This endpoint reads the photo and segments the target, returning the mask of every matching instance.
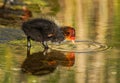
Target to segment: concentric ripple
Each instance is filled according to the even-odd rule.
[[[68,41],[58,45],[54,44],[50,44],[50,48],[54,50],[65,51],[71,52],[82,53],[94,52],[103,51],[109,48],[107,45],[100,43],[92,41],[84,40],[76,40],[74,45],[71,41]]]

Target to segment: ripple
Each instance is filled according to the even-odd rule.
[[[101,43],[92,41],[84,40],[76,40],[74,45],[71,41],[68,41],[58,45],[52,44],[50,44],[50,48],[54,50],[65,51],[71,52],[82,53],[95,52],[103,51],[108,49],[110,47],[106,45]]]

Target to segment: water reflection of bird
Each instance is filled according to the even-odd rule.
[[[70,52],[71,53],[65,53],[65,54],[59,51],[56,51],[54,50],[48,53],[47,54],[45,57],[43,54],[43,52],[40,52],[34,53],[28,56],[23,63],[21,67],[23,73],[29,73],[33,75],[44,75],[54,72],[54,70],[58,67],[56,66],[61,65],[66,67],[70,67],[74,65],[75,58],[75,54]]]
[[[64,39],[68,39],[72,41],[74,41],[75,37],[75,29],[71,27],[66,26],[62,27],[59,26],[54,22],[50,20],[41,18],[37,18],[37,19],[30,20],[26,22],[24,22],[22,26],[22,30],[24,31],[27,36],[28,44],[28,45],[26,46],[31,47],[30,39],[40,42],[41,42],[45,49],[48,49],[47,41],[58,42],[60,42],[64,40]]]
[[[25,6],[22,7],[23,14],[20,18],[24,21],[26,21],[32,17],[32,12]]]

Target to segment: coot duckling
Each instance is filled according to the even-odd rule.
[[[41,42],[45,49],[48,49],[47,41],[55,42],[59,42],[59,43],[67,38],[68,39],[73,41],[75,38],[75,32],[74,28],[66,26],[63,27],[59,26],[53,21],[47,19],[41,18],[37,18],[32,20],[27,21],[22,24],[22,29],[26,35],[27,37],[27,46],[30,47],[31,47],[30,39],[35,40],[33,41]]]

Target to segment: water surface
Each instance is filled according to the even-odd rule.
[[[25,37],[23,33],[20,29],[12,29],[14,32],[18,31],[18,33],[14,33],[19,35],[21,35],[16,37],[13,33],[9,33],[13,35],[13,36],[8,38],[7,32],[1,33],[4,31],[0,32],[0,39],[2,39],[2,42],[0,44],[0,83],[119,83],[120,81],[120,56],[119,58],[120,53],[119,48],[120,50],[120,29],[119,25],[120,17],[120,13],[119,11],[120,5],[118,0],[100,0],[96,1],[96,0],[91,1],[87,0],[81,1],[83,0],[70,0],[69,2],[66,0],[59,0],[59,8],[60,6],[59,12],[57,9],[53,9],[58,6],[56,6],[50,11],[55,11],[54,15],[53,13],[52,13],[55,17],[62,25],[66,25],[75,27],[76,31],[76,41],[79,40],[79,41],[76,46],[76,48],[72,45],[68,43],[62,44],[62,50],[61,48],[57,50],[56,49],[49,50],[48,54],[44,56],[42,45],[38,42],[36,42],[32,41],[32,46],[29,57],[28,55],[27,57],[26,41]],[[51,13],[50,13],[43,11],[42,13],[46,13],[51,15]],[[52,48],[57,46],[58,45],[54,45]],[[5,32],[8,29],[4,29]],[[100,51],[95,51],[95,50],[99,50]],[[46,11],[48,7],[46,7]],[[63,51],[66,50],[67,48],[67,51]],[[71,49],[74,48],[73,50]],[[44,6],[43,9],[44,10]]]

